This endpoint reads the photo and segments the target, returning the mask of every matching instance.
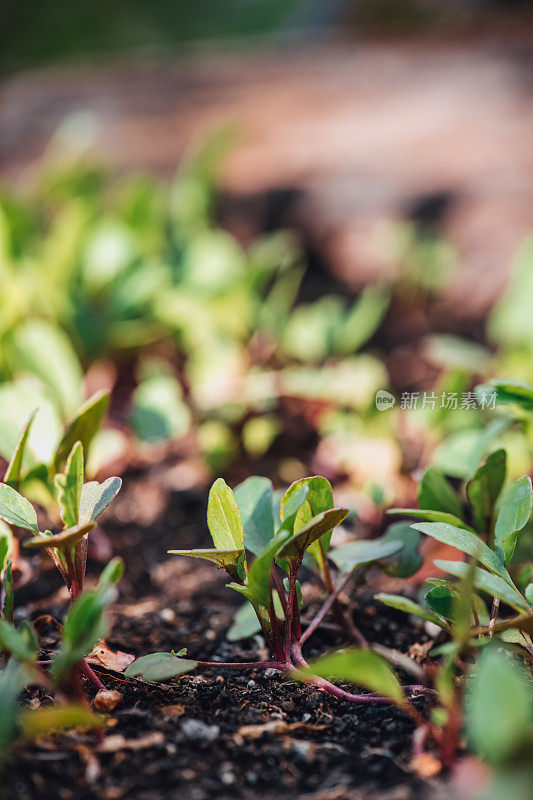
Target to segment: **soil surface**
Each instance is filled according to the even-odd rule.
[[[164,797],[210,798],[281,798],[413,800],[441,797],[442,781],[422,781],[410,769],[412,722],[392,706],[373,704],[358,708],[310,687],[293,684],[274,672],[203,669],[162,684],[147,684],[95,666],[106,687],[120,690],[124,700],[108,715],[105,737],[99,744],[97,734],[75,732],[49,737],[18,748],[6,774],[7,800],[94,798],[110,800],[125,797],[149,800]],[[241,598],[224,588],[225,576],[212,565],[166,556],[167,548],[206,545],[205,493],[194,490],[168,493],[163,509],[145,492],[144,521],[135,524],[125,521],[137,496],[134,477],[126,478],[127,491],[104,523],[106,540],[127,562],[119,600],[111,612],[108,646],[137,655],[187,647],[189,656],[209,660],[253,660],[267,655],[259,637],[240,643],[228,642],[226,633]],[[410,625],[404,615],[376,604],[367,588],[351,603],[355,621],[368,639],[407,653],[411,644],[429,641],[423,626]],[[66,608],[66,595],[54,570],[43,564],[43,572],[30,588],[21,589],[17,597],[17,616],[34,618],[46,612],[61,620]],[[327,628],[314,635],[305,646],[309,657],[348,643],[342,635]],[[318,607],[319,593],[310,583],[304,586],[308,604],[304,617]],[[57,636],[51,626],[42,632],[43,657],[52,651]],[[51,702],[41,690],[30,690],[25,699],[33,705]],[[101,566],[93,561],[89,565],[89,583]],[[420,696],[415,702],[422,709],[426,701]],[[157,516],[149,522],[148,506]]]

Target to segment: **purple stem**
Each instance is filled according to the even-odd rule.
[[[300,639],[300,644],[303,645],[307,640],[316,630],[328,612],[335,601],[348,584],[352,576],[351,572],[337,587],[329,596],[308,626]],[[365,645],[367,641],[363,639]]]
[[[90,666],[85,659],[82,659],[80,666],[81,671],[90,682],[99,690],[104,690],[107,688],[105,686]]]

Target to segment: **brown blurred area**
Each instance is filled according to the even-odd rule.
[[[435,227],[458,249],[461,267],[447,293],[447,301],[467,316],[480,318],[506,285],[513,255],[533,224],[533,25],[500,32],[495,27],[478,35],[470,29],[466,35],[362,37],[338,35],[323,41],[293,41],[253,47],[246,44],[202,47],[186,56],[139,56],[54,66],[15,74],[3,81],[0,97],[0,172],[6,180],[24,182],[62,120],[74,112],[90,112],[96,123],[95,151],[119,172],[140,168],[170,176],[185,153],[215,126],[228,121],[238,129],[238,143],[225,163],[223,216],[243,236],[285,225],[298,228],[338,274],[354,287],[375,280],[389,269],[379,233],[381,221],[407,218]]]

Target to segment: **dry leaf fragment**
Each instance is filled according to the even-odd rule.
[[[123,672],[135,659],[134,655],[121,651],[113,651],[106,645],[105,641],[100,640],[94,647],[91,653],[86,657],[86,661],[91,664],[96,664],[117,672]]]
[[[411,760],[411,765],[414,770],[421,778],[426,779],[433,777],[441,772],[442,764],[432,753],[422,753]]]
[[[94,706],[100,711],[110,712],[114,710],[124,697],[118,690],[111,690],[103,689],[98,691],[94,699]]]

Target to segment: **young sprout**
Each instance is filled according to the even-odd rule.
[[[308,668],[302,653],[302,646],[333,605],[346,582],[346,576],[331,593],[313,621],[302,631],[301,591],[298,579],[299,571],[306,554],[312,554],[324,577],[330,571],[326,561],[332,532],[347,516],[349,509],[335,507],[331,487],[325,478],[315,476],[294,482],[278,501],[268,478],[250,477],[233,492],[220,477],[213,485],[209,495],[207,519],[215,548],[204,550],[173,550],[168,552],[213,561],[226,570],[230,578],[228,587],[240,593],[248,600],[272,655],[272,660],[245,663],[225,662],[185,661],[171,654],[158,653],[142,657],[127,668],[125,675],[141,675],[148,680],[167,679],[199,666],[221,668],[273,668],[287,674],[294,674],[334,695],[355,703],[382,702],[404,702],[401,688],[391,695],[378,680],[371,677],[372,665],[376,665],[376,675],[393,674],[386,662],[366,647],[357,658],[368,666],[353,679],[373,692],[369,695],[346,692]],[[356,565],[384,562],[403,548],[404,540],[362,542],[359,552],[349,560],[348,578]]]
[[[36,511],[30,501],[5,482],[0,484],[0,518],[12,526],[30,531],[33,535],[24,546],[33,549],[45,549],[53,560],[64,579],[72,599],[76,598],[83,590],[87,555],[87,539],[90,531],[94,529],[96,520],[117,494],[121,486],[121,479],[117,477],[109,478],[101,484],[94,481],[83,484],[84,468],[83,447],[81,441],[76,441],[68,456],[63,473],[58,473],[55,477],[56,497],[63,529],[55,534],[46,528],[43,532],[39,529]]]

